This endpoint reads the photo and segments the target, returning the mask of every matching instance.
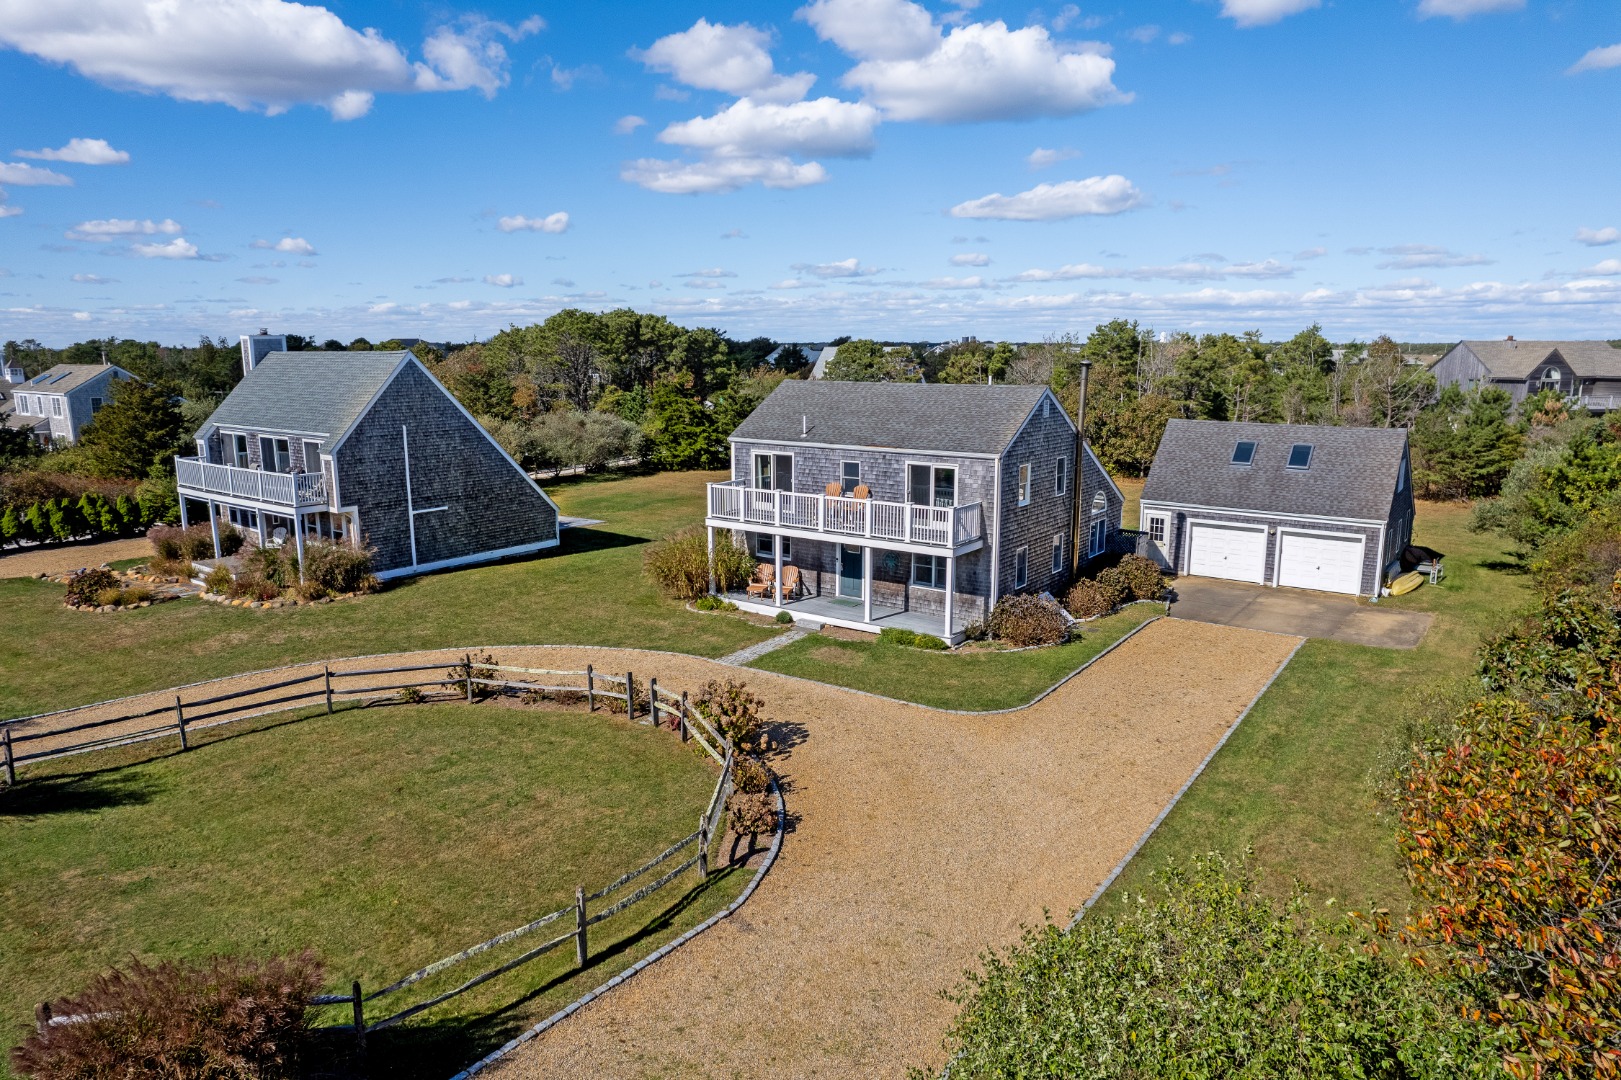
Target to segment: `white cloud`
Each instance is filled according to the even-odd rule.
[[[274,242],[263,240],[254,240],[250,246],[255,249],[272,250],[283,253],[305,256],[311,256],[319,254],[307,240],[297,237],[284,237]]]
[[[72,186],[73,180],[69,177],[46,168],[41,168],[22,163],[0,162],[0,184],[9,184],[17,186]]]
[[[1178,46],[1186,44],[1193,40],[1192,35],[1185,32],[1178,31],[1171,33],[1167,39],[1167,43],[1173,46]]]
[[[660,193],[685,194],[730,192],[756,181],[769,188],[790,189],[825,182],[828,177],[825,169],[817,162],[797,163],[786,157],[723,158],[699,162],[687,162],[645,158],[626,163],[620,174],[622,179]]]
[[[1035,170],[1045,169],[1061,162],[1079,157],[1080,151],[1069,148],[1046,148],[1038,147],[1025,158],[1030,169]]]
[[[1328,253],[1326,247],[1313,247],[1295,253],[1294,258],[1297,261],[1307,261],[1318,258],[1325,257]]]
[[[808,72],[787,76],[776,73],[769,51],[770,35],[746,23],[731,26],[700,19],[690,29],[660,38],[645,50],[632,49],[630,55],[652,70],[670,75],[680,82],[701,89],[717,90],[762,101],[789,102],[802,99],[816,79]]]
[[[1604,246],[1614,244],[1621,240],[1621,231],[1614,227],[1606,227],[1595,230],[1587,227],[1580,227],[1573,238],[1578,242],[1588,246]]]
[[[1239,27],[1251,27],[1272,24],[1292,15],[1320,7],[1322,0],[1222,0],[1222,15],[1233,19]]]
[[[717,267],[697,270],[680,274],[675,276],[686,278],[709,279],[735,278],[739,275],[734,272]]]
[[[483,279],[484,283],[490,285],[502,288],[511,288],[522,284],[522,278],[509,273],[503,273],[492,275],[486,275]]]
[[[249,276],[236,279],[239,282],[252,285],[263,286],[277,284],[280,280],[274,277],[258,276]]]
[[[126,236],[147,235],[178,235],[183,232],[183,225],[171,219],[155,222],[151,220],[108,219],[81,222],[65,234],[69,239],[98,242],[108,241]]]
[[[640,127],[645,126],[648,122],[643,118],[634,114],[624,116],[615,122],[613,129],[616,134],[625,135],[630,134]]]
[[[820,278],[856,278],[874,275],[881,272],[880,268],[861,265],[859,259],[851,258],[834,262],[817,264],[801,263],[793,264],[790,268],[796,271]]]
[[[1525,5],[1525,0],[1421,0],[1417,10],[1421,18],[1438,17],[1449,17],[1460,21],[1478,14],[1522,9]]]
[[[200,256],[197,247],[181,236],[167,243],[134,244],[132,250],[138,255],[149,258],[158,258],[176,260],[195,259]]]
[[[819,283],[796,278],[783,280],[768,286],[773,290],[794,290],[821,287]]]
[[[1567,72],[1573,74],[1594,70],[1603,70],[1621,67],[1621,44],[1593,48],[1579,60]]]
[[[964,266],[983,267],[989,265],[991,260],[987,254],[981,253],[964,253],[952,255],[949,260],[950,264],[956,266]]]
[[[1033,269],[1022,272],[1009,280],[1017,282],[1039,282],[1113,277],[1118,273],[1103,267],[1085,263],[1064,265],[1055,270]]]
[[[1495,261],[1484,255],[1455,253],[1446,248],[1420,244],[1407,244],[1378,249],[1381,253],[1393,257],[1376,265],[1378,269],[1395,270],[1406,270],[1428,268],[1447,268],[1488,265]]]
[[[6,201],[8,197],[4,191],[0,189],[0,219],[17,216],[23,213],[22,208],[6,205]],[[0,277],[6,276],[10,276],[10,271],[0,273]]]
[[[945,290],[974,289],[981,289],[987,287],[985,280],[981,276],[976,275],[964,278],[944,277],[931,279],[922,283],[922,288]]]
[[[72,314],[72,318],[76,321],[83,322],[91,321],[92,317],[91,313],[83,311],[77,311]]]
[[[1158,38],[1161,32],[1161,26],[1150,24],[1137,27],[1127,32],[1128,39],[1139,44],[1150,44]]]
[[[338,120],[353,119],[369,112],[375,93],[475,89],[489,96],[508,82],[506,53],[496,37],[517,41],[544,26],[537,16],[515,26],[472,17],[436,29],[422,46],[426,62],[414,62],[375,29],[355,30],[327,8],[279,0],[77,0],[69,5],[47,0],[8,0],[5,20],[0,21],[0,42],[47,61],[70,65],[83,76],[112,87],[162,93],[182,101],[223,103],[242,110],[260,110],[273,115],[298,104],[321,104]]]
[[[498,219],[498,227],[500,231],[508,233],[520,231],[529,231],[559,234],[566,231],[571,223],[568,212],[558,211],[541,218],[530,218],[522,215],[504,216]]]
[[[18,150],[14,154],[19,157],[95,166],[127,163],[131,159],[128,152],[114,149],[106,140],[74,137],[66,145],[58,149],[43,149],[35,151]]]
[[[1621,259],[1606,259],[1591,267],[1585,269],[1580,273],[1585,276],[1616,276],[1621,275]]]
[[[672,123],[658,137],[659,141],[717,155],[741,157],[792,153],[806,155],[857,156],[869,153],[873,146],[873,129],[879,122],[879,114],[872,106],[826,97],[789,104],[761,104],[744,97],[712,116]]]
[[[1044,282],[1068,280],[1117,278],[1144,281],[1161,280],[1187,282],[1216,281],[1232,278],[1258,280],[1292,277],[1298,270],[1292,265],[1272,260],[1251,263],[1217,264],[1220,256],[1212,256],[1203,262],[1192,261],[1166,265],[1151,265],[1132,268],[1110,268],[1086,263],[1066,265],[1055,270],[1031,269],[1007,279],[1014,282]]]
[[[116,283],[117,279],[106,278],[96,274],[88,273],[77,273],[72,276],[71,280],[76,283],[82,284],[99,285]]]
[[[857,58],[884,61],[919,59],[938,48],[940,33],[928,12],[921,6],[908,0],[816,0],[797,12],[795,17],[810,24],[822,40],[832,41],[843,51]]]
[[[1122,175],[1112,175],[1051,184],[1041,184],[1030,190],[1010,196],[996,193],[958,204],[950,209],[952,217],[1025,221],[1055,221],[1081,216],[1117,214],[1140,205],[1143,198],[1141,191]]]

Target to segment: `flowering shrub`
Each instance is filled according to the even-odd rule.
[[[693,702],[700,711],[740,753],[765,753],[774,748],[764,728],[765,722],[761,711],[765,704],[764,700],[749,691],[746,684],[728,679],[724,681],[709,681],[701,689]]]

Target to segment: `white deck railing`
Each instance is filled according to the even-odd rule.
[[[751,524],[791,528],[842,536],[870,538],[952,548],[983,538],[983,517],[980,503],[956,507],[941,507],[753,488],[740,481],[709,484],[709,517]]]
[[[175,458],[177,481],[180,488],[208,494],[249,499],[257,502],[291,506],[326,505],[327,499],[324,476],[318,473],[296,474],[269,472],[206,462],[194,458]]]

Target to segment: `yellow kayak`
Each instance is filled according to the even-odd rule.
[[[1414,571],[1401,576],[1394,580],[1389,587],[1390,594],[1396,596],[1404,595],[1418,588],[1427,580],[1426,576],[1418,572]]]

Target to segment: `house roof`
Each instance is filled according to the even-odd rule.
[[[114,365],[90,364],[58,364],[20,385],[15,389],[35,393],[63,394],[95,381],[104,376],[116,373],[129,377],[129,373]]]
[[[1034,408],[1048,392],[1044,385],[1016,385],[869,383],[786,380],[732,433],[732,439],[792,444],[850,446],[986,455],[998,454],[1010,444]]]
[[[818,380],[825,378],[827,367],[836,355],[838,346],[825,346],[818,352],[813,362],[810,378]]]
[[[1519,380],[1527,378],[1557,350],[1578,378],[1621,378],[1621,349],[1614,348],[1605,341],[1523,341],[1493,340],[1460,342],[1483,363],[1494,378]]]
[[[321,351],[270,352],[235,387],[206,422],[202,430],[218,427],[322,436],[322,453],[330,453],[333,445],[361,416],[410,352],[402,351],[325,352]]]
[[[1215,508],[1382,522],[1388,518],[1407,442],[1407,431],[1396,429],[1218,422],[1174,419],[1166,426],[1141,497],[1143,501]],[[1308,469],[1294,470],[1286,468],[1292,445],[1305,443],[1314,447]],[[1236,444],[1242,440],[1257,444],[1251,466],[1232,465]]]

